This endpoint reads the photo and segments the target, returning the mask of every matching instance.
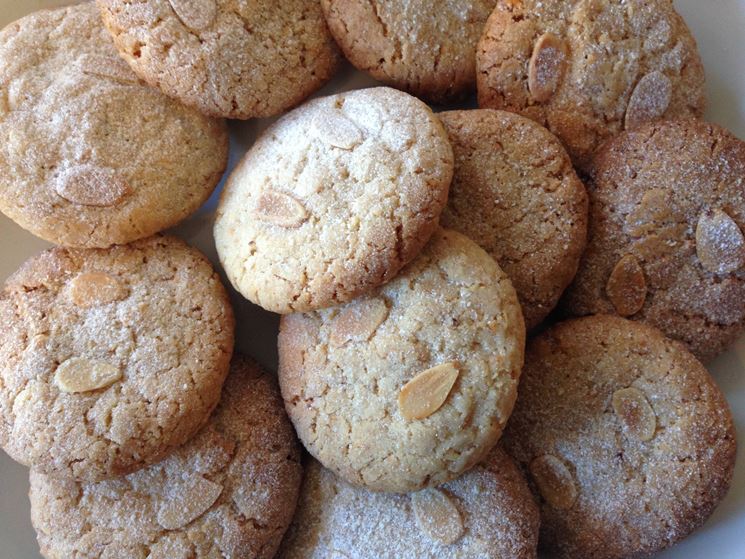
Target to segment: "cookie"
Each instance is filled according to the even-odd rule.
[[[0,444],[13,459],[46,473],[90,482],[130,473],[158,460],[193,436],[208,418],[219,399],[233,347],[234,320],[226,292],[205,256],[173,237],[156,237],[108,249],[51,249],[30,259],[6,283],[0,297]]]
[[[345,483],[314,460],[308,464],[295,518],[280,549],[278,559],[326,559],[330,557],[354,557],[358,559],[405,558],[431,559],[457,557],[463,559],[535,559],[538,540],[539,510],[522,475],[514,463],[501,448],[496,447],[481,464],[459,478],[441,487],[407,495],[374,493]]]
[[[207,118],[141,83],[117,54],[93,4],[85,3],[67,8],[37,12],[15,22],[0,32],[0,153],[0,210],[23,228],[48,241],[67,246],[89,248],[128,243],[173,226],[199,208],[214,190],[228,162],[228,133],[223,122]]]
[[[588,201],[584,186],[575,173],[568,155],[556,137],[533,121],[512,113],[483,109],[439,113],[454,150],[455,168],[447,205],[441,217],[441,225],[467,235],[494,257],[511,280],[517,292],[529,331],[538,325],[556,305],[561,294],[573,279],[586,242]]]
[[[162,462],[120,479],[84,484],[32,472],[30,496],[32,521],[36,529],[42,554],[49,559],[83,558],[206,559],[229,557],[236,559],[270,559],[274,556],[295,509],[301,482],[300,449],[282,406],[275,380],[251,361],[238,357],[232,363],[219,406],[198,435]]]
[[[244,297],[268,310],[279,313],[304,312],[344,303],[388,281],[422,249],[436,227],[446,200],[453,169],[453,154],[443,127],[428,107],[415,98],[391,88],[375,88],[349,92],[314,100],[279,120],[260,137],[232,173],[221,196],[214,229],[217,252],[231,282]]]
[[[510,281],[490,256],[462,234],[439,229],[420,255],[392,281],[369,295],[345,305],[313,313],[284,316],[281,321],[279,339],[279,378],[285,405],[303,444],[318,460],[348,482],[377,491],[403,492],[438,486],[457,477],[484,458],[497,441],[513,406],[523,358],[525,331],[519,303]]]
[[[592,168],[593,179],[589,187],[591,207],[588,247],[575,280],[562,304],[567,312],[578,315],[610,313],[650,323],[670,337],[683,341],[699,359],[708,360],[722,352],[739,337],[745,327],[745,196],[745,143],[717,125],[692,120],[651,124],[636,131],[622,134],[601,150]]]
[[[411,0],[404,3],[375,0],[320,0],[331,32],[347,58],[354,66],[386,84],[439,104],[447,103],[471,93],[475,87],[475,49],[487,18],[496,4],[496,0],[470,0],[442,3],[435,8],[425,0]]]
[[[479,106],[520,113],[544,125],[562,141],[576,165],[586,170],[595,152],[604,141],[624,130],[631,130],[646,122],[661,119],[702,117],[706,105],[704,71],[695,40],[670,0],[630,0],[622,2],[607,0],[500,0],[487,23],[477,49],[477,76]]]
[[[518,401],[503,438],[505,448],[527,473],[541,504],[540,547],[560,558],[615,559],[650,556],[685,537],[705,521],[729,489],[736,455],[734,424],[726,400],[704,367],[681,345],[649,326],[604,314],[561,323],[529,342]]]
[[[237,2],[226,0],[97,0],[105,23],[120,53],[138,76],[167,94],[211,116],[243,119],[274,116],[298,104],[328,81],[336,71],[341,58],[325,22],[318,0],[254,0],[250,2]]]

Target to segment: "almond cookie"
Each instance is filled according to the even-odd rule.
[[[475,87],[475,48],[487,19],[497,0],[464,0],[438,3],[436,8],[427,0],[410,0],[406,2],[389,2],[381,0],[320,0],[329,28],[346,56],[353,65],[383,82],[439,104],[454,100],[471,92]]]
[[[649,556],[684,538],[706,520],[729,489],[734,467],[736,448],[734,427],[728,404],[706,369],[681,345],[649,326],[604,314],[561,323],[529,342],[518,401],[503,438],[506,449],[524,469],[541,503],[541,525],[540,546],[555,557],[578,559],[617,559]]]
[[[539,510],[522,475],[512,459],[498,446],[489,455],[484,462],[459,478],[440,487],[406,495],[376,493],[347,484],[313,459],[308,464],[295,518],[280,549],[278,559],[327,559],[331,557],[365,559],[400,558],[435,559],[457,557],[461,559],[535,559],[538,540]]]
[[[398,277],[373,293],[345,305],[309,314],[293,314],[282,318],[279,337],[279,377],[286,408],[304,445],[318,460],[348,482],[377,491],[403,492],[438,486],[457,477],[483,459],[497,441],[513,407],[523,358],[525,331],[520,306],[510,281],[488,254],[462,234],[439,229],[422,252]]]
[[[249,360],[238,357],[232,363],[219,406],[199,434],[162,462],[120,479],[84,484],[32,472],[30,496],[32,521],[36,529],[42,554],[49,559],[90,558],[207,559],[229,557],[233,559],[272,559],[296,507],[301,480],[300,448],[285,414],[274,379]]]
[[[298,104],[318,89],[335,73],[341,58],[325,22],[318,0],[257,0],[238,2],[226,0],[97,0],[105,23],[120,53],[138,76],[167,94],[211,116],[244,119],[276,115]]]
[[[244,297],[266,309],[277,313],[304,312],[346,302],[388,281],[423,248],[436,227],[446,200],[453,169],[453,153],[442,125],[426,105],[407,94],[388,88],[375,88],[349,92],[314,100],[279,120],[259,138],[230,176],[219,203],[214,231],[217,250],[230,281]]]
[[[30,259],[6,282],[0,300],[0,445],[13,459],[46,473],[90,482],[130,473],[158,460],[193,436],[206,421],[218,401],[233,347],[233,317],[226,292],[205,256],[173,237],[156,237],[108,249],[51,249]]]
[[[625,129],[630,130],[646,122],[664,118],[702,117],[705,108],[704,71],[695,40],[670,0],[500,0],[488,21],[477,50],[478,105],[520,113],[537,121],[551,130],[564,144],[576,165],[586,170],[595,151],[604,141]]]
[[[636,131],[620,135],[601,150],[591,169],[593,179],[589,186],[591,204],[589,242],[574,283],[567,292],[565,309],[576,315],[610,313],[650,323],[670,337],[683,341],[699,359],[708,360],[723,351],[739,337],[745,327],[745,185],[745,143],[717,125],[692,120],[651,124]]]
[[[211,194],[226,167],[228,152],[228,136],[223,122],[205,117],[141,83],[116,52],[93,4],[85,3],[67,8],[37,12],[7,26],[0,35],[0,210],[19,225],[45,240],[67,246],[90,248],[121,244],[146,237],[177,223],[197,209]]]
[[[511,280],[517,292],[529,331],[538,325],[555,306],[564,290],[573,279],[586,242],[588,201],[584,186],[575,173],[568,155],[556,137],[533,121],[512,113],[484,109],[439,113],[453,147],[455,158],[455,169],[447,206],[441,217],[441,225],[467,235],[494,257]]]

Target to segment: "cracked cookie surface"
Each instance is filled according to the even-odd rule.
[[[673,338],[684,342],[699,359],[709,360],[734,343],[745,327],[745,207],[745,143],[718,126],[699,121],[687,120],[651,124],[613,139],[600,151],[591,169],[592,180],[587,184],[590,201],[589,242],[576,277],[561,304],[570,314],[583,315],[601,313],[616,314],[649,323]]]
[[[349,92],[314,100],[282,118],[259,138],[229,177],[218,207],[214,231],[217,250],[230,281],[243,296],[266,309],[277,313],[304,312],[346,302],[388,281],[421,250],[437,226],[446,199],[453,169],[453,153],[441,123],[426,105],[410,95],[390,88],[375,88]]]
[[[702,117],[705,108],[704,71],[695,40],[670,0],[630,0],[623,2],[607,0],[500,0],[489,19],[477,49],[477,79],[479,106],[516,112],[533,119],[547,127],[563,142],[575,164],[584,171],[603,142],[622,131],[656,119]]]
[[[435,103],[446,103],[470,93],[475,87],[475,48],[485,23],[497,0],[448,0],[438,2],[435,8],[427,0],[408,0],[401,2],[388,2],[380,0],[321,0],[326,19],[333,35],[351,63],[384,83],[404,90]]]
[[[447,204],[441,218],[442,226],[463,233],[485,249],[499,264],[511,280],[520,300],[528,331],[538,325],[555,306],[564,290],[574,277],[586,242],[588,201],[584,186],[577,176],[566,152],[556,137],[535,122],[513,113],[483,109],[437,113],[448,133],[455,154],[455,169]]]
[[[144,238],[174,225],[198,209],[214,190],[228,162],[228,135],[223,122],[205,117],[140,82],[118,55],[94,5],[85,3],[67,8],[37,12],[12,23],[0,32],[0,183],[0,211],[33,234],[59,245],[81,247],[104,247]]]
[[[123,57],[141,78],[171,96],[212,116],[243,119],[276,115],[300,103],[332,77],[340,63],[340,55],[327,27],[318,0],[257,0],[237,2],[233,0],[97,0],[105,23]]]
[[[455,478],[480,461],[496,443],[513,407],[523,357],[525,334],[524,322],[513,286],[494,260],[473,242],[459,233],[439,229],[420,255],[392,281],[371,294],[345,305],[309,314],[295,314],[282,317],[279,338],[279,378],[285,405],[303,444],[318,460],[350,483],[380,491],[405,492],[438,485]],[[425,412],[407,419],[406,406],[422,401],[435,402],[432,406],[414,406]],[[445,398],[432,399],[445,383]]]
[[[404,495],[377,493],[350,485],[312,459],[307,466],[296,515],[278,554],[278,559],[326,559],[330,557],[355,557],[359,559],[416,557],[422,559],[450,557],[462,559],[535,559],[538,541],[539,511],[524,478],[510,457],[499,447],[495,447],[483,462],[459,478],[433,490],[428,489],[418,494]],[[459,528],[452,542],[444,528],[451,524]],[[437,505],[440,500],[450,504],[443,507]]]
[[[30,495],[33,521],[43,555],[50,559],[88,558],[117,559],[216,559],[226,557],[237,559],[269,559],[274,556],[295,509],[302,475],[299,445],[283,409],[275,379],[248,359],[236,356],[222,392],[220,403],[203,429],[192,439],[162,462],[122,478],[94,483],[82,484],[32,472]]]
[[[0,322],[4,326],[0,339],[0,445],[15,460],[46,473],[92,482],[126,474],[159,460],[191,437],[207,420],[219,397],[233,348],[233,316],[225,289],[205,256],[173,237],[154,237],[128,245],[104,249],[50,249],[28,260],[6,283],[0,297]]]
[[[649,556],[677,542],[704,523],[727,492],[733,475],[736,451],[734,425],[727,402],[709,373],[682,345],[649,326],[606,314],[563,322],[536,337],[528,345],[517,404],[503,436],[505,449],[515,458],[528,477],[541,503],[541,548],[566,558],[614,559]]]

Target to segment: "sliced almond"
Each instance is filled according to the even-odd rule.
[[[625,426],[626,430],[642,441],[649,441],[654,437],[656,429],[656,416],[652,408],[643,392],[634,387],[630,387],[613,392],[612,403],[615,412]]]
[[[80,205],[101,207],[114,206],[133,191],[125,179],[113,169],[87,164],[83,164],[68,168],[61,172],[56,181],[55,188],[58,195],[72,203]]]
[[[545,102],[555,93],[564,75],[568,53],[568,49],[564,40],[551,33],[544,33],[536,43],[529,63],[528,74],[528,86],[531,94],[536,101]]]
[[[625,125],[626,130],[634,129],[645,123],[659,119],[667,110],[672,98],[672,83],[666,75],[658,71],[654,71],[641,78],[631,96],[626,110]]]
[[[336,109],[320,110],[314,117],[312,123],[312,127],[316,138],[329,145],[346,150],[351,150],[355,147],[363,142],[364,136],[359,127],[339,110]]]
[[[177,496],[162,503],[157,514],[157,521],[164,528],[168,530],[175,530],[185,526],[205,513],[215,502],[223,491],[223,486],[201,477],[196,477],[189,482]]]
[[[212,25],[216,18],[217,14],[217,6],[215,0],[169,0],[174,11],[181,21],[192,30],[199,31],[206,29]]]
[[[745,239],[741,230],[735,221],[726,213],[719,209],[709,212],[705,212],[699,218],[696,230],[696,249],[697,255],[703,267],[713,273],[720,274],[725,274],[737,271],[745,266]]]
[[[668,192],[661,189],[650,189],[645,192],[636,208],[628,214],[625,222],[626,226],[626,230],[630,236],[637,237],[641,237],[649,234],[670,221],[673,216],[670,204]]]
[[[571,508],[577,498],[578,494],[575,482],[571,473],[565,464],[557,457],[548,454],[537,457],[530,463],[529,468],[531,475],[537,486],[540,493],[549,505],[556,509],[565,510]]]
[[[452,389],[459,373],[454,362],[447,362],[422,372],[412,379],[401,389],[398,399],[400,411],[406,420],[423,419],[435,413],[444,403]]]
[[[60,391],[68,393],[78,393],[96,390],[109,386],[121,378],[122,374],[120,369],[106,362],[77,357],[66,360],[57,367],[53,381]]]
[[[125,84],[135,84],[139,82],[137,76],[124,60],[119,57],[115,57],[95,54],[85,54],[78,59],[78,65],[82,72],[89,75],[111,80]]]
[[[294,228],[300,226],[308,217],[308,213],[302,204],[294,198],[284,193],[272,190],[267,190],[262,193],[259,198],[254,211],[254,215],[258,220],[285,228]]]
[[[421,531],[433,539],[445,545],[453,544],[463,536],[465,530],[460,512],[450,498],[442,491],[438,489],[425,489],[411,495],[412,506],[417,524]]]
[[[77,275],[70,282],[68,295],[71,302],[80,307],[86,308],[110,303],[124,299],[128,294],[128,290],[119,280],[108,274],[100,272],[86,272]]]
[[[384,301],[378,298],[359,300],[345,306],[331,324],[330,344],[335,347],[340,347],[350,341],[357,342],[363,342],[369,340],[377,329],[387,318],[389,311]]]
[[[631,255],[626,255],[617,263],[608,280],[606,287],[606,292],[617,313],[624,317],[632,316],[641,310],[646,300],[647,288],[643,270],[635,257]]]

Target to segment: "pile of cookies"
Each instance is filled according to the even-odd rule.
[[[745,329],[745,142],[704,120],[704,74],[695,41],[670,0],[461,0],[457,2],[330,0],[101,0],[29,15],[0,31],[0,210],[23,228],[59,246],[32,257],[6,281],[0,299],[0,447],[30,469],[32,518],[43,556],[51,558],[530,558],[541,549],[552,557],[617,559],[652,555],[687,536],[707,519],[729,489],[737,450],[733,421],[725,398],[702,363],[725,351]],[[281,316],[277,380],[248,358],[234,354],[235,321],[227,291],[207,258],[175,237],[158,235],[196,211],[215,189],[227,165],[229,143],[225,120],[281,115],[256,141],[226,180],[216,212],[213,237],[225,275],[240,296]],[[342,55],[386,86],[340,93],[301,103],[329,80],[340,66]],[[434,113],[423,101],[451,107],[477,91],[479,107]]]

